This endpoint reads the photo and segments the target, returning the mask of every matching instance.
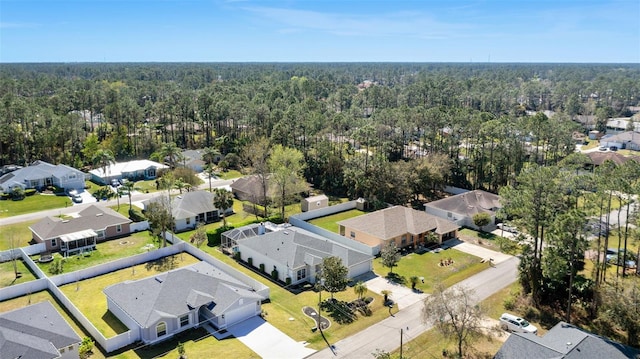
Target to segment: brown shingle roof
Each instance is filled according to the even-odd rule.
[[[390,239],[408,233],[416,235],[430,231],[434,231],[438,234],[444,234],[456,230],[459,226],[448,220],[431,215],[424,212],[401,206],[395,206],[367,214],[338,222],[338,224],[350,228],[366,233],[385,240]]]
[[[616,164],[622,164],[633,158],[622,156],[624,155],[614,152],[591,152],[586,155],[591,159],[593,164],[598,166],[603,164],[607,160],[614,162]]]
[[[92,205],[78,213],[79,217],[65,220],[55,217],[47,217],[29,227],[32,231],[44,240],[58,237],[65,234],[73,233],[88,229],[101,230],[113,225],[129,223],[132,221],[109,208]]]

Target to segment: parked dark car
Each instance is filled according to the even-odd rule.
[[[612,151],[616,151],[619,149],[615,146],[611,146],[610,149]]]

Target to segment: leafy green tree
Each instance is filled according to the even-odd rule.
[[[173,219],[171,213],[171,208],[169,203],[164,196],[160,196],[156,201],[152,201],[146,208],[145,213],[149,221],[151,232],[158,240],[162,239],[162,246],[166,248],[166,236],[165,232],[169,231],[169,229],[173,227]]]
[[[109,150],[100,149],[95,152],[92,161],[94,168],[102,168],[102,174],[105,179],[109,177],[108,173],[108,169],[111,165],[116,163],[113,153]],[[105,186],[109,184],[105,182]]]
[[[79,355],[81,359],[85,359],[90,357],[93,353],[94,345],[95,344],[93,340],[89,337],[84,337],[79,347]]]
[[[232,193],[222,188],[216,188],[213,192],[214,195],[213,204],[219,211],[221,213],[223,221],[223,227],[225,228],[227,227],[226,216],[226,211],[233,206],[233,197]]]
[[[382,248],[380,253],[381,259],[383,266],[388,267],[391,273],[393,273],[393,267],[397,266],[397,265],[401,258],[399,251],[396,245],[395,241],[388,241]]]
[[[474,225],[475,225],[480,228],[481,231],[484,231],[483,227],[488,225],[489,224],[490,224],[492,219],[490,214],[486,212],[481,212],[474,214],[472,218]]]
[[[293,194],[299,193],[307,189],[306,184],[302,176],[302,172],[304,168],[304,162],[302,153],[296,149],[283,147],[281,144],[274,147],[268,162],[269,168],[271,172],[270,180],[276,189],[277,197],[281,210],[281,218],[285,220],[285,206],[287,202],[287,198]]]
[[[340,292],[346,289],[348,282],[348,268],[342,264],[342,259],[338,257],[327,257],[323,259],[321,266],[320,282],[323,282],[324,289],[331,293],[332,300],[334,293]]]

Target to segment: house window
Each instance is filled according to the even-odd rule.
[[[407,243],[406,236],[407,235],[403,235],[401,238],[401,247],[407,246],[406,245],[406,241]]]
[[[76,179],[76,175],[74,174],[70,174],[68,177],[69,181],[70,180]]]
[[[57,245],[57,241],[55,238],[51,240],[51,245],[52,247],[56,247]]]
[[[158,338],[163,336],[167,334],[166,328],[166,324],[165,322],[159,322],[156,328]]]
[[[122,231],[122,227],[119,223],[117,226],[116,224],[116,232],[120,233]]]
[[[297,279],[298,281],[303,279],[306,278],[306,268],[304,268],[297,271]]]
[[[356,236],[355,232],[353,231],[350,232],[350,237],[353,238],[357,237]]]
[[[96,233],[97,233],[97,237],[100,238],[105,238],[105,231],[103,230],[97,230]]]
[[[180,318],[180,327],[184,327],[188,325],[189,323],[189,315],[185,315]]]
[[[451,218],[452,217],[452,213],[451,212],[447,212],[447,217]]]
[[[189,225],[191,224],[191,218],[189,217],[187,218],[186,219],[186,224]]]

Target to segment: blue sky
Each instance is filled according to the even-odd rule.
[[[448,0],[344,0],[340,1],[328,0],[77,0],[0,0],[0,62],[308,62],[559,62],[640,63],[640,0],[482,0],[470,1]]]

